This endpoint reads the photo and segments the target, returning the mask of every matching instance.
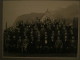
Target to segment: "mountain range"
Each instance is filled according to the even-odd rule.
[[[66,19],[66,23],[71,23],[73,18],[75,17],[79,17],[80,15],[80,11],[79,13],[80,8],[79,5],[75,4],[73,5],[71,5],[65,8],[61,8],[54,11],[51,11],[47,10],[46,12],[42,13],[35,13],[25,14],[18,17],[15,22],[16,23],[20,21],[23,21],[25,23],[32,23],[36,21],[37,17],[41,20],[40,21],[44,22],[44,20],[48,17],[53,21],[55,20],[53,19],[60,18],[65,18]]]

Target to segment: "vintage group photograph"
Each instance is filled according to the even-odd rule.
[[[6,57],[77,57],[78,49],[78,22],[80,14],[79,13],[80,8],[79,7],[79,2],[77,1],[3,1],[3,56]]]

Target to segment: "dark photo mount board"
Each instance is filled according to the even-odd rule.
[[[2,29],[3,29],[3,23],[2,23],[2,20],[3,20],[3,3],[4,1],[15,1],[15,0],[4,0],[4,1],[0,1],[0,60],[14,60],[15,59],[15,60],[26,60],[27,59],[27,60],[80,60],[80,38],[79,35],[80,35],[79,29],[80,30],[79,24],[80,25],[80,16],[78,21],[78,52],[77,52],[77,57],[3,57],[3,44],[2,41],[3,41],[3,33],[2,32],[4,31]],[[78,1],[78,0],[57,0],[57,1]],[[23,1],[23,0],[17,0],[17,1]],[[48,0],[44,0],[44,1],[48,1]],[[55,1],[55,0],[51,0],[51,1]],[[26,0],[26,1],[29,1],[29,0]],[[34,1],[37,1],[37,0],[34,0]],[[40,0],[40,1],[43,1],[43,0]],[[24,1],[25,1],[25,0]],[[31,1],[31,0],[30,0]],[[39,0],[38,1],[39,1]]]

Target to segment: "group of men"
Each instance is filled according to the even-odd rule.
[[[6,49],[8,51],[19,52],[24,53],[28,53],[26,54],[31,53],[68,53],[72,52],[73,53],[77,51],[77,45],[78,39],[77,41],[78,37],[77,35],[78,33],[77,28],[76,28],[72,25],[65,25],[65,24],[64,22],[60,23],[62,22],[56,22],[52,23],[48,21],[47,22],[49,23],[40,23],[40,22],[33,24],[25,24],[22,22],[18,23],[15,28],[11,29],[11,28],[5,30],[4,34],[5,35],[3,36],[7,38],[4,38],[4,47],[6,47],[3,49]]]

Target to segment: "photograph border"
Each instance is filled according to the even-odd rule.
[[[35,60],[40,59],[38,60],[43,60],[43,59],[47,60],[51,59],[50,60],[56,59],[54,60],[60,60],[58,59],[65,60],[79,60],[80,58],[80,51],[79,53],[80,48],[80,44],[79,43],[80,43],[80,39],[79,34],[80,34],[79,29],[80,29],[79,24],[80,26],[80,20],[79,22],[80,18],[79,16],[78,22],[78,47],[77,51],[78,49],[77,57],[3,57],[3,29],[2,31],[3,27],[3,22],[2,24],[3,16],[3,1],[0,1],[0,9],[1,7],[0,12],[0,25],[1,23],[0,28],[0,59],[3,60],[7,60],[5,59],[11,60],[11,59],[15,60],[13,59],[19,60],[26,59],[31,60],[31,59]],[[79,0],[31,0],[30,1],[77,1]],[[4,0],[5,1],[24,1],[26,0]],[[25,1],[29,1],[29,0],[27,0]],[[80,4],[80,0],[79,3]],[[79,5],[79,6],[80,6],[80,5]]]

